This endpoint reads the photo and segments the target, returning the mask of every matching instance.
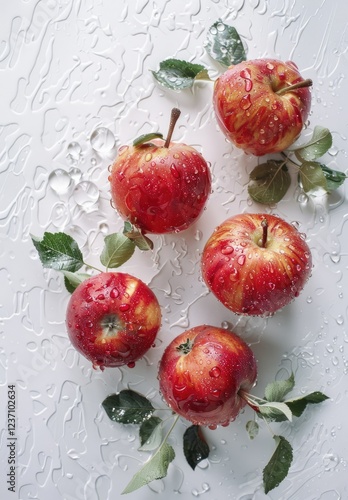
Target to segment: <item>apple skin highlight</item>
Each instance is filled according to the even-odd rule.
[[[255,316],[267,316],[271,315],[291,302],[299,295],[311,274],[312,266],[312,259],[311,252],[302,234],[292,225],[280,218],[272,215],[271,214],[239,214],[226,220],[216,228],[206,243],[202,255],[201,262],[203,278],[208,287],[220,302],[236,314]],[[263,231],[263,221],[267,221],[267,236],[264,247],[262,247]]]

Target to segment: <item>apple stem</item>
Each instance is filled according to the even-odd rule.
[[[241,390],[238,391],[238,395],[247,403],[249,407],[253,409],[255,412],[259,413],[259,406],[251,395],[247,392],[241,389]]]
[[[262,248],[264,248],[266,247],[268,231],[268,223],[266,219],[263,219],[261,222],[261,224],[263,231],[261,245]]]
[[[168,148],[171,141],[172,135],[177,121],[181,113],[181,111],[177,108],[173,108],[171,112],[171,116],[168,133],[164,146],[164,147]]]
[[[281,95],[282,95],[288,92],[302,88],[309,87],[313,85],[313,81],[310,79],[306,79],[292,85],[290,85],[286,87],[284,87],[275,92],[276,94]]]

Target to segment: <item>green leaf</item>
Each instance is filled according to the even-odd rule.
[[[175,458],[174,448],[165,442],[155,453],[134,476],[123,491],[122,494],[130,493],[155,480],[161,479],[166,476],[169,465]]]
[[[277,444],[276,449],[271,458],[269,462],[266,466],[263,471],[263,479],[264,489],[266,494],[270,491],[276,487],[285,479],[287,475],[292,462],[293,456],[292,447],[288,441],[284,437],[280,436],[273,436]]]
[[[137,228],[128,221],[125,221],[124,227],[123,234],[133,241],[136,246],[141,250],[145,251],[152,250],[154,246],[152,240],[146,236]]]
[[[149,419],[155,410],[150,401],[145,397],[131,390],[126,389],[117,394],[110,395],[103,401],[102,405],[108,416],[113,421],[124,424],[140,424]]]
[[[246,425],[246,429],[249,435],[249,437],[250,439],[254,439],[258,434],[259,430],[259,424],[254,420],[249,420]]]
[[[294,388],[295,382],[293,372],[287,380],[276,381],[267,385],[265,389],[265,399],[270,402],[279,402],[283,401],[285,395],[289,392]]]
[[[287,420],[292,421],[292,412],[289,407],[286,403],[278,402],[271,402],[267,403],[259,404],[259,411],[267,420],[280,421]]]
[[[160,64],[160,68],[157,72],[151,71],[156,80],[162,85],[173,90],[178,91],[183,89],[192,87],[196,80],[210,80],[207,69],[203,66],[199,64],[195,64],[185,61],[172,58],[161,62]]]
[[[246,60],[246,53],[241,39],[236,29],[235,28],[224,23],[220,19],[209,28],[207,37],[204,46],[210,56],[221,64],[225,66],[235,65]]]
[[[133,146],[136,147],[148,142],[152,140],[152,139],[159,138],[163,139],[163,134],[159,133],[147,133],[149,134],[144,134],[140,136],[133,141]]]
[[[285,401],[286,405],[290,408],[294,416],[298,417],[301,416],[308,404],[318,404],[328,399],[329,397],[319,391],[314,392],[302,397]]]
[[[327,165],[320,164],[320,166],[323,171],[325,178],[326,178],[327,190],[330,193],[341,186],[343,184],[347,177],[344,173],[336,170],[333,170],[326,166]]]
[[[105,245],[100,257],[101,263],[107,268],[116,268],[120,266],[130,259],[134,252],[135,248],[135,243],[122,233],[115,233],[105,237],[104,241]]]
[[[283,161],[268,160],[266,163],[261,164],[254,168],[250,175],[250,182],[248,188],[248,192],[251,198],[258,203],[267,204],[271,204],[279,202],[285,195],[291,184],[291,178],[287,168]]]
[[[83,257],[76,241],[70,236],[62,232],[54,233],[45,232],[42,240],[32,235],[32,241],[39,254],[40,259],[43,267],[54,269],[60,271],[66,271],[75,272],[81,268],[84,264]]]
[[[184,454],[187,461],[190,466],[194,470],[197,464],[209,456],[209,447],[205,440],[200,426],[196,425],[192,425],[186,429],[183,438],[183,444]]]
[[[150,418],[142,423],[139,430],[140,442],[141,445],[139,449],[141,451],[152,451],[158,448],[162,441],[162,426],[163,422],[160,418],[155,416],[151,416]]]
[[[315,126],[312,137],[307,143],[295,149],[295,153],[297,157],[300,161],[312,161],[322,156],[329,150],[332,145],[332,136],[329,129],[319,126]]]
[[[63,271],[64,276],[64,280],[65,286],[68,291],[68,292],[73,293],[80,283],[81,283],[92,276],[85,273],[73,273],[69,271]]]
[[[322,194],[327,191],[327,185],[326,178],[320,164],[317,162],[304,162],[299,170],[300,182],[305,193],[309,193],[314,195],[318,194]]]

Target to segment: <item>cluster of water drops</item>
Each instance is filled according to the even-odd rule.
[[[96,184],[90,180],[90,172],[89,168],[96,169],[103,156],[111,156],[114,152],[116,141],[114,134],[107,127],[98,127],[92,133],[89,140],[92,152],[90,163],[90,167],[86,168],[86,161],[81,144],[75,141],[70,142],[67,147],[66,154],[67,166],[56,168],[49,173],[48,180],[48,186],[65,202],[67,198],[72,201],[74,205],[87,212],[89,212],[96,208],[99,200],[100,194],[99,190]]]

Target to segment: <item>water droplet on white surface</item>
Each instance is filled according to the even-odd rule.
[[[196,230],[194,237],[196,241],[200,241],[201,240],[203,235],[202,231],[198,230]]]
[[[104,234],[107,234],[109,230],[109,228],[108,224],[104,223],[101,223],[99,226],[100,231]]]
[[[336,468],[339,463],[339,459],[338,456],[332,453],[328,453],[323,456],[323,460],[326,472],[327,471]]]
[[[82,149],[79,143],[75,142],[71,142],[68,146],[67,148],[68,154],[72,159],[77,160],[78,160],[81,154],[82,150]]]
[[[101,153],[105,153],[110,151],[114,147],[115,143],[115,138],[112,132],[108,128],[104,127],[98,127],[92,134],[90,140],[91,145],[94,150]]]
[[[71,179],[76,183],[79,182],[82,176],[82,173],[80,169],[76,167],[71,167],[69,170],[69,174]]]
[[[51,214],[51,221],[54,226],[58,228],[61,228],[68,224],[70,216],[68,207],[66,204],[62,203],[57,203],[57,204],[53,206]]]
[[[73,193],[73,197],[77,205],[86,210],[92,208],[97,202],[99,198],[99,191],[95,184],[89,181],[83,181],[78,183],[75,188]]]
[[[71,183],[71,179],[68,173],[64,170],[60,168],[53,170],[50,174],[48,178],[48,183],[51,189],[57,193],[58,194],[62,194],[66,193],[69,189]]]

